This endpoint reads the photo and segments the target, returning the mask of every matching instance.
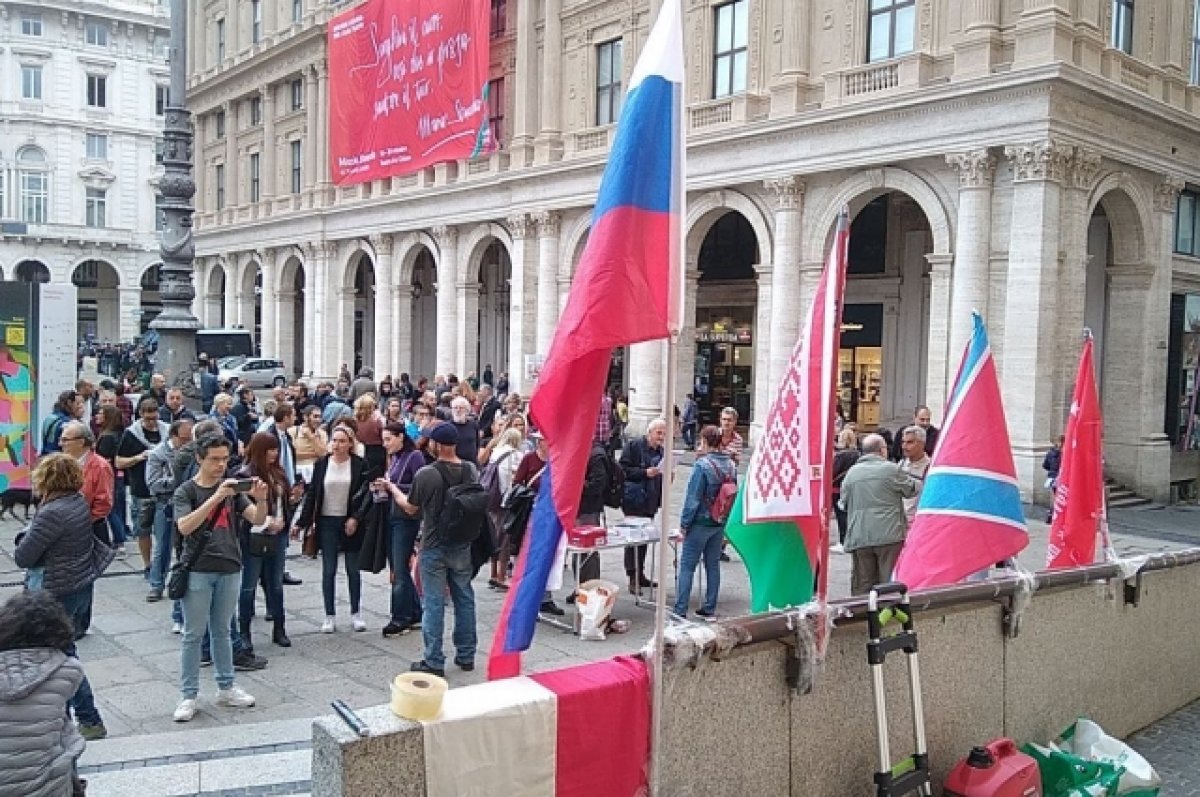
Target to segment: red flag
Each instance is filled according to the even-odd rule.
[[[1054,511],[1047,552],[1047,567],[1051,569],[1091,564],[1095,561],[1096,545],[1104,510],[1104,491],[1102,449],[1102,420],[1093,365],[1093,341],[1090,333],[1085,340],[1080,360],[1072,403],[1066,429],[1061,464],[1054,501]]]

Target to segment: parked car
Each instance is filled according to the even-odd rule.
[[[255,388],[281,386],[287,384],[287,377],[282,360],[257,357],[237,357],[224,359],[219,362],[218,378],[223,385],[234,379]]]

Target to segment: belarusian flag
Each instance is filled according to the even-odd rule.
[[[829,516],[832,493],[831,476],[841,320],[849,237],[849,213],[843,210],[820,281],[787,370],[784,375],[727,524],[726,534],[746,563],[751,583],[751,607],[756,612],[804,604],[813,598],[814,586],[820,599],[826,596]]]

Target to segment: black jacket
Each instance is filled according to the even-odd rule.
[[[321,514],[324,496],[324,479],[328,468],[329,454],[317,460],[314,466],[312,481],[308,486],[302,503],[298,524],[302,530],[312,527]],[[355,517],[360,523],[371,502],[366,462],[363,458],[351,454],[351,480],[349,506],[349,517]],[[356,550],[362,539],[361,534],[356,533],[353,537],[346,537],[343,531],[343,543],[348,542],[352,545],[351,550]]]
[[[602,445],[593,445],[587,464],[578,514],[591,514],[604,513],[604,496],[608,483],[608,468],[605,461],[610,455]]]
[[[623,449],[619,463],[623,470],[625,482],[639,485],[645,490],[646,502],[643,508],[651,518],[661,506],[663,479],[661,474],[654,478],[647,477],[646,469],[660,466],[663,456],[663,450],[655,451],[651,449],[644,436],[628,442]]]

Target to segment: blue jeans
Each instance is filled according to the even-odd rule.
[[[195,699],[199,691],[200,648],[203,636],[208,629],[224,629],[232,624],[240,585],[240,573],[194,572],[190,573],[188,590],[181,602],[184,616],[181,662],[181,692],[184,699]],[[218,688],[227,689],[234,684],[233,650],[231,637],[222,632],[212,636],[212,655]]]
[[[455,663],[473,662],[477,647],[475,602],[471,583],[474,571],[471,561],[470,546],[423,548],[419,555],[419,570],[423,594],[423,622],[424,662],[435,669],[444,669],[443,638],[444,629],[445,593],[448,585],[455,612],[453,639],[456,651]]]
[[[167,516],[168,507],[170,499],[157,499],[150,505],[154,507],[153,532],[153,543],[149,581],[152,590],[160,591],[164,589],[166,578],[171,566],[172,550],[172,535],[173,523]]]
[[[281,534],[276,537],[274,552],[270,555],[265,557],[250,555],[248,548],[248,535],[241,535],[242,541],[243,569],[241,579],[238,617],[242,626],[248,627],[254,616],[257,588],[261,577],[266,586],[266,596],[267,610],[277,624],[283,622],[283,586],[282,582],[287,540],[286,534]]]
[[[69,705],[73,711],[77,722],[82,725],[102,725],[102,719],[95,705],[94,697],[89,681],[85,675],[76,692],[70,700]],[[72,621],[77,637],[81,634],[81,625],[92,604],[93,592],[93,584],[77,591],[56,597]],[[63,651],[69,656],[79,658],[74,641]]]
[[[240,656],[244,653],[250,652],[237,628],[236,616],[230,618],[230,641],[235,661]],[[209,630],[205,630],[201,646],[202,658],[211,659],[211,634]],[[235,605],[235,616],[236,614],[236,603]],[[179,602],[181,606],[183,602]]]
[[[393,517],[390,522],[389,564],[393,570],[394,578],[391,593],[391,622],[403,625],[407,624],[414,625],[421,621],[421,606],[412,577],[409,562],[414,550],[421,521],[410,517]]]
[[[340,542],[345,522],[344,517],[327,517],[323,516],[318,519],[317,528],[319,536],[319,546],[322,559],[322,583],[325,613],[327,617],[335,616],[335,582]],[[359,551],[345,551],[344,555],[346,576],[348,581],[351,609],[352,614],[357,614],[360,610],[361,586],[361,574],[359,568]]]
[[[698,524],[690,528],[684,540],[678,579],[676,603],[673,610],[675,614],[681,617],[686,616],[695,570],[702,558],[705,566],[707,583],[702,608],[707,613],[714,613],[720,587],[720,560],[721,548],[724,537],[724,527]]]
[[[114,545],[118,547],[124,546],[128,537],[127,506],[127,500],[124,480],[122,476],[117,476],[114,485],[114,499],[113,506],[109,514],[108,519]]]

